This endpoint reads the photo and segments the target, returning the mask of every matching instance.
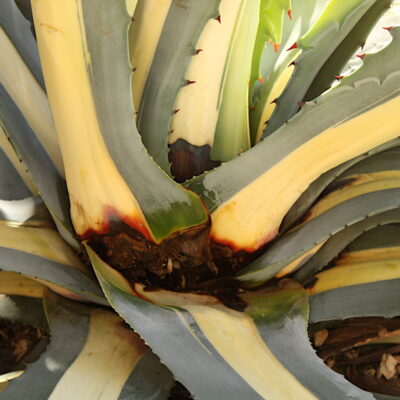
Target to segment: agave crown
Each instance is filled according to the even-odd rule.
[[[373,391],[400,396],[400,389],[389,382],[388,362],[399,363],[384,352],[384,378],[346,377],[362,388],[355,386],[324,363],[311,344],[307,330],[310,323],[317,347],[327,344],[318,354],[327,361],[333,352],[326,328],[350,318],[369,317],[385,319],[386,345],[398,343],[400,264],[400,37],[398,1],[386,0],[45,0],[1,0],[0,11],[0,321],[12,321],[35,328],[36,336],[29,348],[15,355],[16,365],[0,377],[0,397],[10,400],[30,399],[113,399],[158,400],[179,398],[175,381],[181,382],[195,399],[213,400],[300,399],[386,399]],[[379,343],[383,330],[354,341],[341,349]]]

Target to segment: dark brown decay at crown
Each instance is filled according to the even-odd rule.
[[[211,160],[210,155],[211,150],[209,145],[195,146],[182,139],[179,139],[168,147],[170,148],[168,157],[171,164],[171,174],[177,182],[183,182],[206,171],[208,171],[220,165],[220,162]]]
[[[250,256],[245,252],[233,253],[230,248],[215,243],[209,240],[210,222],[179,232],[166,239],[158,245],[147,240],[139,232],[122,222],[110,222],[107,234],[95,234],[88,238],[89,243],[100,256],[105,261],[117,270],[131,283],[137,282],[142,283],[148,288],[161,288],[176,291],[190,291],[200,293],[212,294],[218,297],[225,303],[236,309],[242,309],[245,305],[236,295],[238,287],[237,283],[232,277],[240,268],[248,262]]]

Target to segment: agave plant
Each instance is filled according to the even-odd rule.
[[[13,343],[15,365],[0,376],[0,397],[8,400],[33,399],[179,399],[174,380],[183,384],[195,399],[213,400],[298,399],[395,399],[400,389],[391,379],[397,374],[400,306],[400,28],[395,28],[399,4],[390,0],[46,0],[0,0],[0,320],[33,335],[33,340],[19,339],[14,328],[0,334]],[[329,367],[334,344],[329,336],[344,320],[355,338],[354,321],[364,321],[373,316],[375,332],[339,346],[341,350],[360,349],[370,357],[378,344],[387,370],[351,378],[360,388]],[[318,356],[309,339],[308,326],[318,348]]]

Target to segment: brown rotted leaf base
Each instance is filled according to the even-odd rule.
[[[199,146],[195,146],[182,139],[180,139],[170,145],[169,160],[171,163],[171,171],[172,175],[177,182],[183,182],[206,171],[208,171],[222,164],[218,161],[211,160],[210,155],[211,149],[209,145]]]
[[[41,330],[19,322],[14,322],[6,320],[0,320],[0,375],[14,370],[20,361],[28,355],[37,345],[40,339],[44,337],[45,333]]]
[[[176,233],[158,245],[145,239],[140,233],[122,222],[112,222],[107,234],[91,236],[89,243],[102,258],[110,265],[116,269],[131,283],[139,282],[144,284],[147,289],[160,288],[176,291],[187,291],[214,295],[233,308],[241,309],[246,305],[236,295],[238,288],[238,283],[231,277],[248,259],[247,253],[234,253],[228,248],[209,241],[210,222]]]
[[[373,317],[369,318],[352,318],[334,325],[312,327],[310,335],[318,354],[329,367],[342,374],[351,382],[364,390],[394,396],[400,396],[400,344],[392,343],[373,343],[377,340],[400,335],[400,318],[387,319],[383,318]]]

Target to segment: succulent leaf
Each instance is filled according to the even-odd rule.
[[[386,3],[385,1],[367,0],[353,0],[345,3],[339,0],[334,0],[329,2],[326,8],[317,21],[307,33],[297,42],[296,47],[302,49],[302,54],[296,61],[296,68],[291,80],[280,97],[277,105],[264,133],[265,136],[273,132],[294,115],[299,110],[299,103],[303,102],[305,96],[317,75],[331,56],[347,37],[350,44],[350,52],[343,51],[342,56],[350,57],[354,48],[352,32],[356,27],[358,23],[374,23],[376,19],[363,18],[376,3]],[[363,25],[360,29],[368,33],[373,26]],[[348,60],[340,58],[343,64]],[[353,36],[358,39],[358,34]],[[361,46],[362,42],[357,44]],[[330,78],[334,79],[334,75]]]
[[[3,56],[0,65],[0,84],[17,106],[51,161],[53,167],[63,178],[64,174],[64,168],[55,130],[48,103],[38,56],[37,45],[31,30],[31,24],[24,18],[13,0],[3,0],[0,6],[0,46]]]
[[[334,235],[329,239],[325,243],[316,254],[312,257],[295,273],[294,278],[298,281],[304,284],[313,278],[313,276],[337,257],[342,250],[350,243],[365,232],[378,226],[383,225],[400,222],[400,211],[397,209],[384,212],[372,217],[369,217],[351,226],[347,227]]]
[[[359,317],[378,316],[387,318],[391,318],[399,316],[399,311],[398,307],[400,296],[398,289],[400,283],[400,279],[387,280],[368,283],[360,285],[348,286],[342,287],[317,294],[310,298],[310,323],[315,323],[323,321],[340,320],[348,318]]]
[[[303,385],[319,399],[329,400],[344,399],[373,399],[372,395],[357,388],[348,382],[340,375],[328,368],[316,354],[309,341],[307,330],[308,314],[308,302],[303,289],[290,284],[280,289],[281,290],[250,292],[242,296],[248,304],[245,312],[252,317],[260,334],[275,356]],[[281,345],[284,337],[285,344]]]
[[[286,215],[281,225],[280,230],[284,232],[291,227],[305,215],[308,210],[330,184],[339,176],[346,173],[346,171],[351,169],[352,166],[357,164],[364,165],[361,161],[370,157],[377,153],[384,152],[385,150],[395,148],[400,143],[398,138],[384,144],[384,145],[378,147],[332,169],[323,174],[311,184],[308,188],[298,199],[293,205]],[[381,157],[385,158],[388,156],[384,155]],[[366,161],[367,165],[370,161]]]
[[[89,270],[79,259],[74,252],[61,238],[56,231],[50,228],[26,226],[21,226],[21,222],[14,225],[9,221],[7,224],[0,224],[0,268],[4,271],[17,272],[31,278],[37,279],[58,293],[73,298],[94,302],[102,305],[107,304],[103,297],[100,289],[93,279]]]
[[[90,252],[93,264],[104,291],[112,304],[131,326],[135,327],[161,358],[171,369],[177,378],[189,388],[195,397],[204,398],[224,397],[234,399],[255,399],[272,397],[278,399],[296,399],[300,395],[305,399],[314,399],[319,398],[321,387],[317,382],[325,381],[334,395],[351,394],[351,399],[373,399],[370,395],[354,387],[319,362],[306,336],[307,303],[303,290],[298,288],[280,291],[248,293],[239,295],[248,304],[244,313],[228,309],[211,296],[202,296],[191,294],[180,294],[164,291],[143,291],[137,284],[135,288],[136,294],[122,290],[108,281],[106,272],[109,267],[96,256],[94,252]],[[296,370],[298,364],[306,363],[317,374],[318,378],[308,376]],[[284,333],[288,341],[292,343],[291,352],[282,352],[278,338]],[[194,369],[188,369],[185,362],[189,357]],[[161,326],[164,333],[161,342],[158,333]],[[269,379],[273,375],[281,378],[274,382]],[[220,390],[222,376],[225,390]],[[177,350],[180,355],[179,359],[173,356]],[[236,352],[231,351],[233,344],[235,348],[241,350]],[[301,337],[297,336],[299,329],[303,332]],[[201,385],[205,378],[208,385]]]
[[[147,154],[135,127],[134,112],[130,87],[131,71],[128,55],[128,29],[132,18],[128,13],[125,1],[120,0],[116,2],[102,1],[101,6],[87,1],[83,2],[63,4],[46,0],[36,0],[32,3],[41,60],[53,115],[56,125],[65,164],[75,230],[80,236],[91,231],[100,232],[106,230],[111,218],[122,219],[149,239],[157,242],[177,231],[203,223],[208,219],[207,214],[199,198],[177,185],[160,170]],[[76,93],[75,85],[81,89]],[[105,30],[111,34],[104,35]]]
[[[93,308],[66,300],[50,293],[43,299],[51,335],[51,340],[46,351],[39,360],[30,365],[22,375],[14,380],[3,390],[2,395],[11,400],[23,398],[28,390],[31,399],[44,399],[95,398],[107,400],[129,398],[144,400],[150,399],[165,400],[173,383],[172,376],[134,332],[128,329],[117,315],[109,311]]]
[[[187,183],[187,187],[202,195],[212,215],[213,224],[211,234],[212,238],[217,242],[230,244],[234,249],[256,250],[262,245],[276,237],[283,218],[300,195],[321,174],[349,160],[397,138],[400,124],[395,111],[399,106],[400,74],[394,58],[398,60],[399,54],[396,47],[397,40],[378,54],[369,56],[369,63],[348,78],[344,79],[341,85],[312,103],[308,103],[298,115],[273,134],[238,158],[229,162],[210,172]],[[397,37],[400,33],[395,28],[392,33]],[[385,125],[380,124],[381,119],[386,121]],[[297,171],[306,171],[299,175]]]
[[[386,211],[397,209],[399,205],[398,196],[400,192],[400,188],[372,192],[351,199],[329,210],[320,216],[303,225],[299,228],[289,232],[280,238],[280,240],[270,247],[268,251],[238,273],[238,278],[251,286],[256,286],[271,278],[289,264],[301,256],[315,247],[321,245],[335,233],[360,221]]]
[[[250,110],[249,117],[252,143],[254,144],[260,140],[265,127],[265,122],[268,121],[276,105],[275,100],[280,96],[293,72],[295,61],[301,50],[296,48],[291,51],[287,51],[288,48],[307,32],[326,6],[327,0],[319,1],[306,0],[293,2],[291,10],[291,19],[287,15],[283,20],[283,30],[281,43],[277,51],[271,43],[262,44],[257,41],[255,47],[255,51],[253,56],[252,77],[250,89]],[[268,2],[274,7],[276,2]],[[259,21],[265,21],[261,16]],[[262,28],[260,24],[259,33]]]

